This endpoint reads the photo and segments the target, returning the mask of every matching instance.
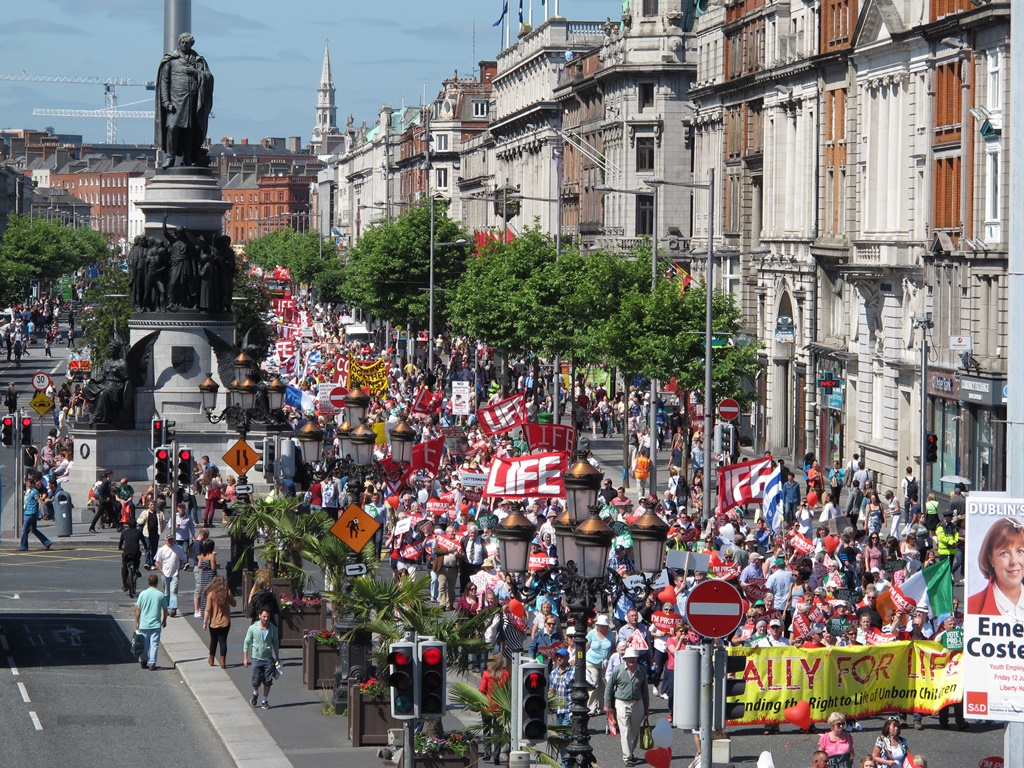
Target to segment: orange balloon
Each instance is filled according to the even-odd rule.
[[[792,724],[803,730],[807,730],[810,726],[810,706],[808,700],[801,700],[796,704],[784,710],[784,716],[787,721]]]

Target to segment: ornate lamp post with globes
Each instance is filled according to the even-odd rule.
[[[563,475],[567,501],[566,510],[554,524],[561,564],[538,580],[528,589],[521,584],[527,572],[531,546],[536,528],[521,511],[513,511],[495,529],[503,571],[513,576],[513,592],[524,601],[531,601],[545,590],[553,587],[566,595],[575,629],[574,640],[575,664],[570,706],[571,740],[566,750],[566,765],[576,768],[590,768],[594,763],[593,749],[590,745],[588,695],[585,658],[587,621],[600,595],[613,595],[621,591],[637,602],[642,602],[654,587],[645,575],[659,573],[663,567],[669,526],[655,513],[653,505],[629,527],[635,546],[636,563],[645,583],[641,591],[628,587],[620,574],[607,566],[614,537],[613,531],[599,516],[600,507],[596,499],[604,476],[580,455],[575,462]]]

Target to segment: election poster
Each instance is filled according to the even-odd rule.
[[[811,721],[824,722],[832,711],[839,711],[850,718],[861,718],[891,712],[916,712],[935,714],[961,698],[965,678],[961,652],[949,650],[933,641],[905,641],[877,645],[808,649],[790,646],[760,648],[730,647],[729,656],[746,656],[743,678],[746,684],[743,693],[729,701],[746,705],[741,719],[727,721],[729,725],[775,724],[785,722],[784,710],[802,700],[809,703]]]
[[[966,509],[965,587],[966,605],[963,628],[963,645],[965,676],[964,715],[968,718],[1009,722],[1024,722],[1024,607],[1024,499],[1012,499],[1001,493],[971,492],[967,498]]]
[[[467,416],[471,414],[470,387],[469,381],[452,381],[451,409],[452,414],[456,416]]]

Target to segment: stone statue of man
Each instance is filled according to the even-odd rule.
[[[176,157],[180,156],[182,166],[208,166],[208,159],[203,148],[213,101],[213,77],[205,60],[193,50],[194,37],[186,32],[179,36],[177,49],[165,55],[159,65],[156,84],[155,135],[156,144],[163,152],[162,168],[166,169],[174,165]]]

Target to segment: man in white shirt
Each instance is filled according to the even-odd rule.
[[[758,641],[755,647],[770,647],[791,646],[790,640],[782,636],[783,628],[781,620],[776,618],[769,621],[768,635]]]
[[[179,574],[186,562],[186,554],[176,542],[174,536],[166,536],[165,544],[158,549],[153,561],[162,576],[162,586],[164,594],[168,597],[168,613],[173,617],[177,615],[178,590]]]

